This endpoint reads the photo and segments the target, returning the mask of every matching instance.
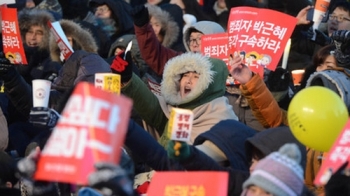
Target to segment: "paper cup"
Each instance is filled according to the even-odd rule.
[[[319,24],[320,25],[323,18],[328,9],[330,2],[330,0],[317,0],[315,6],[313,18],[313,28],[314,30],[319,28]],[[312,39],[313,40],[315,40],[316,36],[316,34],[315,33]]]
[[[300,69],[298,70],[294,70],[290,73],[292,73],[293,81],[294,85],[300,85],[301,80],[303,75],[305,71],[306,70]]]
[[[96,73],[95,76],[95,80],[94,84],[96,88],[99,88],[112,93],[120,94],[120,90],[121,78],[119,74],[107,73]]]
[[[48,107],[50,93],[51,85],[51,81],[39,79],[36,79],[32,81],[33,97],[33,107]]]

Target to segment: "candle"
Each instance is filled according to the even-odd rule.
[[[287,67],[287,63],[290,51],[291,41],[291,39],[289,39],[285,47],[283,55],[282,64],[282,68],[286,69]]]

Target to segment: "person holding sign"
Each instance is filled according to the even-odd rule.
[[[224,167],[219,165],[215,161],[196,149],[195,147],[189,145],[184,142],[176,142],[181,144],[177,146],[175,141],[169,142],[167,153],[170,159],[178,161],[187,171],[196,171],[200,170],[209,171],[229,171],[229,195],[240,195],[242,192],[242,186],[256,168],[257,166],[265,157],[274,152],[287,143],[294,143],[300,151],[300,162],[298,163],[300,168],[304,169],[306,164],[306,149],[293,135],[289,127],[285,126],[275,128],[267,129],[254,135],[254,136],[248,138],[244,141],[245,147],[245,157],[251,162],[249,171],[241,169],[237,169],[237,167]],[[228,145],[233,141],[228,138],[222,138],[221,144]],[[303,195],[309,192],[303,184]],[[230,156],[234,156],[233,152]],[[238,148],[239,142],[238,145],[234,148]],[[177,150],[180,153],[176,153]]]
[[[135,33],[138,41],[141,54],[146,62],[158,78],[162,78],[164,66],[168,60],[181,54],[181,52],[165,47],[158,41],[149,22],[149,16],[148,9],[143,5],[134,8],[131,13],[134,19]],[[224,33],[225,31],[221,25],[215,22],[209,21],[200,21],[187,28],[183,35],[183,41],[187,52],[201,53],[202,44],[201,39],[203,35],[208,35],[220,33]],[[257,130],[263,130],[262,126],[251,113],[251,111],[246,102],[240,95],[239,89],[229,86],[228,87],[225,83],[226,91],[225,97],[229,98],[229,103],[232,107],[236,115],[240,117],[240,121],[247,123],[250,126]],[[158,83],[149,78],[148,82],[153,91],[157,91],[154,93],[160,94],[160,92],[153,89],[160,89],[160,79]],[[153,76],[151,77],[155,78],[157,77]]]
[[[54,21],[53,16],[47,11],[34,9],[30,10],[24,9],[18,13],[18,18],[19,26],[22,38],[24,44],[25,55],[27,59],[28,65],[22,65],[16,67],[24,79],[30,84],[33,79],[46,79],[52,81],[56,78],[61,67],[61,63],[53,62],[50,58],[50,29],[46,23]]]
[[[193,130],[192,130],[189,143],[193,143],[194,139],[200,134],[206,131],[221,120],[230,119],[238,120],[232,109],[227,103],[227,99],[223,96],[225,91],[225,83],[228,72],[225,63],[218,59],[209,58],[195,53],[185,53],[168,61],[165,67],[161,89],[162,97],[155,96],[141,80],[134,74],[126,73],[125,70],[132,71],[129,69],[121,70],[116,62],[111,65],[113,72],[120,74],[123,82],[122,93],[133,99],[134,104],[134,108],[141,118],[145,120],[150,125],[155,127],[161,137],[160,142],[165,147],[169,139],[166,133],[171,108],[175,107],[192,110],[194,115]],[[127,53],[127,62],[125,66],[132,66],[132,61]],[[219,151],[223,156],[223,153]]]
[[[287,112],[281,109],[273,98],[263,82],[258,76],[250,71],[245,65],[241,64],[241,59],[236,57],[234,65],[231,70],[231,73],[233,77],[241,82],[242,86],[241,85],[242,92],[247,98],[253,110],[254,114],[265,127],[274,127],[282,125],[289,125],[287,117]],[[349,92],[349,78],[348,69],[336,66],[338,67],[330,67],[323,71],[316,72],[308,79],[306,87],[311,86],[324,86],[339,94],[349,110],[350,104],[348,96],[345,92]],[[306,182],[311,189],[315,189],[313,182],[314,165],[312,165],[315,161],[311,161],[311,160],[317,160],[318,164],[314,164],[320,166],[321,161],[317,158],[316,154],[323,154],[322,152],[310,149],[308,152],[308,159],[310,159],[310,167],[307,168],[306,173]],[[337,40],[338,44],[337,48],[334,52],[339,54],[334,54],[338,64],[339,58],[336,56],[345,56],[349,53],[343,53],[341,45],[348,45],[349,40],[345,39],[344,36],[338,36],[341,35],[345,35],[345,33],[341,31],[337,31],[332,34],[332,39]],[[317,192],[323,192],[323,189],[318,189]],[[267,109],[265,104],[270,105]]]
[[[56,79],[52,85],[54,89],[59,90],[50,93],[55,94],[52,98],[50,94],[50,102],[57,107],[56,101],[60,98],[60,94],[64,92],[81,80],[94,82],[94,73],[104,72],[109,73],[111,72],[109,66],[105,61],[101,62],[99,61],[104,60],[96,54],[98,49],[93,37],[89,32],[73,21],[65,20],[59,21],[65,36],[71,41],[71,45],[74,50],[79,50],[75,57],[63,62],[60,57],[61,52],[53,34],[51,35],[50,39],[45,41],[49,42],[51,59],[55,62],[61,64],[63,63],[63,66],[60,65],[60,73],[57,72]],[[28,93],[27,87],[21,83],[20,76],[7,77],[12,74],[7,74],[3,76],[5,83],[5,89],[8,88],[8,92],[7,96],[21,114],[27,119],[29,113],[32,108],[31,97],[26,100],[24,97],[31,96],[31,89]],[[36,127],[31,128],[35,134],[30,134],[30,137],[27,136],[29,127],[33,127],[29,123],[24,126],[22,124],[12,125],[11,129],[12,133],[10,136],[12,142],[9,145],[9,150],[17,150],[20,156],[24,156],[26,148],[30,141],[32,141],[42,132]],[[10,72],[17,76],[16,70],[11,68]],[[46,109],[44,108],[33,108],[39,112]],[[16,96],[23,96],[23,98]],[[35,32],[36,35],[39,32]],[[23,138],[26,138],[25,142]]]

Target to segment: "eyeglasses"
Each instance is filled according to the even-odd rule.
[[[338,16],[334,15],[330,15],[329,18],[331,20],[337,20],[339,22],[343,22],[345,20],[346,21],[350,21],[350,19],[343,16],[342,15]]]
[[[201,37],[193,39],[190,39],[188,42],[189,45],[193,45],[195,42],[197,45],[201,44]]]
[[[110,9],[106,6],[103,6],[95,8],[95,12],[101,13],[105,13],[109,11]]]

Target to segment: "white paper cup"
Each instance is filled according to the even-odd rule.
[[[95,76],[94,86],[97,88],[99,88],[112,93],[120,94],[120,82],[121,78],[119,74],[107,73],[96,73]]]
[[[51,87],[51,81],[39,79],[36,79],[32,81],[33,97],[33,107],[48,107],[50,93]]]

